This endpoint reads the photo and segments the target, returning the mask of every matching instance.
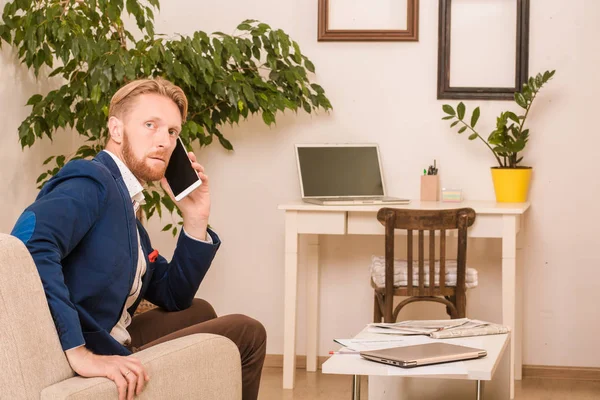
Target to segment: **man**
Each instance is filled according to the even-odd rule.
[[[84,377],[102,376],[113,380],[118,387],[119,399],[132,399],[150,378],[139,361],[129,354],[177,337],[201,332],[219,334],[230,338],[239,347],[242,363],[243,399],[256,399],[266,348],[266,333],[261,323],[242,315],[217,316],[209,303],[194,297],[220,245],[219,237],[208,226],[210,207],[209,179],[193,153],[188,153],[192,165],[203,181],[202,185],[177,204],[183,216],[183,228],[170,263],[151,246],[148,234],[135,215],[144,198],[142,184],[159,180],[163,188],[173,197],[164,174],[187,112],[187,98],[180,88],[163,79],[136,80],[121,88],[111,99],[108,124],[110,136],[105,149],[92,160],[71,161],[43,187],[35,202],[26,209],[15,225],[12,234],[22,240],[30,251],[40,275],[62,347],[73,370]],[[132,318],[139,302],[144,298],[160,307]]]

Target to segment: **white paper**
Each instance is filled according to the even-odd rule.
[[[375,338],[373,339],[335,339],[334,341],[339,344],[343,346],[347,349],[353,351],[365,351],[383,349],[402,346],[409,344],[403,339],[389,339],[385,338],[379,339]],[[340,352],[344,352],[343,348]]]
[[[494,334],[506,333],[510,331],[508,327],[478,320],[473,320],[466,318],[461,319],[449,320],[412,320],[395,323],[374,323],[368,324],[367,332],[371,333],[405,335],[427,335],[436,338],[446,338],[476,336]]]
[[[466,325],[475,322],[463,317],[462,319],[438,320],[410,320],[393,323],[372,323],[367,325],[370,326],[400,331],[405,332],[403,331],[421,334],[428,334],[443,329],[453,328]]]
[[[402,330],[396,329],[383,328],[369,325],[371,326],[367,326],[366,332],[371,333],[389,335],[420,335],[424,333],[416,333]]]

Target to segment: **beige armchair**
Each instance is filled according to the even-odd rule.
[[[62,350],[48,306],[42,284],[32,259],[26,248],[17,238],[0,233],[0,398],[13,400],[30,399],[118,399],[116,384],[105,378],[83,378],[76,375],[71,369]],[[147,369],[151,379],[138,399],[190,399],[217,400],[241,399],[241,368],[239,351],[233,342],[221,336],[206,334],[196,334],[161,344],[137,353],[136,357],[140,359]]]

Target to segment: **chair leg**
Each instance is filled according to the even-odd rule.
[[[383,316],[380,306],[378,296],[376,292],[374,295],[374,315],[373,319],[375,323],[381,323]]]
[[[452,295],[454,296],[445,296],[446,300],[447,300],[456,305],[456,296]],[[446,307],[446,311],[450,318],[453,318],[453,313],[451,308],[447,306]]]
[[[455,304],[458,314],[457,318],[465,318],[466,316],[466,294],[465,292],[457,291],[456,295]]]
[[[384,295],[382,295],[382,303],[383,318],[385,323],[391,323],[395,322],[393,315],[394,315],[393,306],[393,297],[392,295],[389,299]]]
[[[464,318],[465,316],[464,307],[462,313],[459,308],[458,301],[459,296],[455,295],[451,295],[453,296],[444,296],[446,300],[452,303],[453,307],[447,306],[446,307],[446,311],[447,313],[450,317],[452,319]]]

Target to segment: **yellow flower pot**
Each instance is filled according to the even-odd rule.
[[[519,203],[527,201],[532,171],[532,167],[508,168],[503,168],[493,167],[491,170],[495,193],[497,202],[510,202]]]

